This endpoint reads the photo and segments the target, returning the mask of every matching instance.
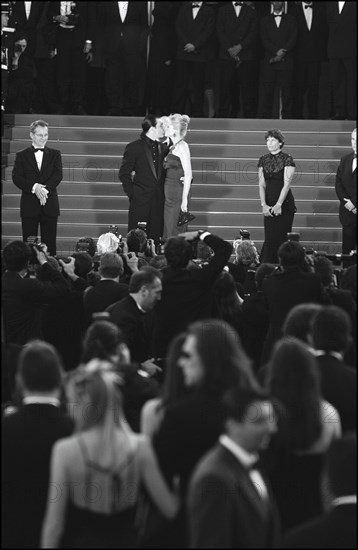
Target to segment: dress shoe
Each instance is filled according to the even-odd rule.
[[[335,114],[332,118],[331,116],[331,120],[345,120],[345,117],[339,113],[335,113]]]

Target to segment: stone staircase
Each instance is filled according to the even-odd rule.
[[[233,119],[192,119],[187,137],[192,157],[193,179],[191,203],[191,211],[197,216],[190,229],[206,228],[228,240],[236,239],[240,228],[249,230],[260,250],[263,239],[263,222],[258,192],[257,159],[267,152],[264,138],[265,130],[277,127],[283,132],[286,142],[284,151],[292,155],[296,163],[296,171],[292,186],[297,206],[293,230],[299,232],[303,246],[325,251],[331,254],[341,252],[341,229],[338,217],[338,202],[334,188],[336,170],[340,158],[351,151],[350,136],[354,123],[347,121],[332,121]],[[5,115],[2,196],[2,246],[10,240],[21,238],[19,210],[20,191],[12,182],[11,174],[16,152],[30,145],[29,125],[36,118],[49,122],[49,146],[61,150],[65,177],[58,188],[61,211],[58,226],[58,252],[70,252],[79,238],[85,236],[97,237],[108,230],[109,224],[117,224],[123,236],[127,233],[128,200],[117,177],[126,143],[138,138],[141,127],[141,118],[129,117],[90,117],[47,115]]]

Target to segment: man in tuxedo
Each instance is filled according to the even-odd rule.
[[[213,36],[215,25],[215,17],[214,10],[203,2],[192,1],[194,2],[183,2],[178,13],[176,21],[177,52],[176,57],[176,71],[173,95],[173,111],[180,113],[186,112],[186,101],[188,96],[191,104],[190,116],[203,117],[206,62],[214,59],[213,50]]]
[[[286,535],[283,541],[282,548],[338,548],[357,548],[356,495],[357,487],[356,473],[357,469],[357,445],[355,433],[350,433],[334,441],[328,451],[325,460],[323,483],[323,497],[327,509],[325,513],[309,522],[301,525]]]
[[[147,222],[146,234],[158,244],[163,232],[164,210],[164,187],[165,171],[163,167],[163,160],[168,151],[168,145],[160,142],[164,136],[164,132],[162,120],[148,113],[142,123],[142,132],[139,140],[129,143],[125,149],[119,173],[119,178],[123,186],[124,191],[129,199],[128,232],[137,227],[138,222]]]
[[[108,115],[138,116],[141,102],[142,75],[146,72],[145,62],[146,58],[146,48],[148,32],[148,22],[147,3],[139,1],[119,2],[99,2],[99,17],[104,30],[104,47],[106,78],[106,92],[109,110]]]
[[[282,118],[292,118],[292,84],[294,64],[293,55],[293,50],[295,46],[297,37],[297,23],[295,18],[291,15],[284,13],[284,2],[270,2],[273,6],[273,13],[262,18],[260,25],[260,33],[262,42],[264,49],[264,57],[262,67],[262,71],[261,104],[259,110],[259,118],[271,118],[275,85],[278,84],[281,90],[282,104]]]
[[[327,41],[328,29],[327,25],[325,4],[322,2],[288,2],[288,13],[292,14],[296,18],[298,31],[296,46],[294,52],[294,61],[295,65],[294,69],[293,88],[293,114],[294,118],[303,119],[304,98],[307,91],[307,114],[309,119],[317,119],[318,115],[318,99],[321,64],[327,58]]]
[[[17,411],[4,416],[2,420],[2,441],[4,445],[2,456],[2,548],[39,548],[42,523],[45,511],[49,479],[50,461],[52,446],[58,439],[70,436],[73,430],[73,421],[60,410],[60,403],[63,372],[58,353],[52,345],[39,340],[34,340],[25,346],[19,356],[17,382],[22,398],[22,403]],[[58,497],[62,491],[58,486]]]
[[[60,151],[46,147],[48,136],[48,123],[42,120],[36,120],[30,126],[31,147],[25,149],[17,153],[12,174],[13,183],[22,191],[20,206],[23,240],[26,241],[29,236],[37,236],[39,224],[41,233],[41,242],[47,245],[50,255],[56,255],[57,218],[60,214],[57,187],[62,180],[62,163]]]
[[[326,3],[328,30],[329,28],[327,53],[329,62],[330,75],[333,93],[334,111],[333,120],[341,120],[346,118],[350,120],[356,120],[356,105],[357,89],[356,85],[357,73],[357,61],[356,57],[357,45],[356,8],[357,3],[353,1],[339,2],[330,1]]]
[[[353,152],[342,157],[337,170],[335,187],[336,193],[340,202],[339,213],[339,218],[342,225],[342,250],[343,254],[347,254],[352,250],[356,250],[357,238],[356,234],[357,224],[357,158],[356,135],[356,129],[354,129],[351,135],[351,140]]]
[[[244,118],[255,118],[256,114],[255,98],[257,97],[255,52],[258,39],[258,17],[256,11],[242,2],[231,2],[219,9],[217,23],[217,34],[220,46],[219,57],[220,91],[220,98],[219,117],[237,117],[238,105],[241,90],[242,104],[242,113]]]
[[[203,457],[197,466],[191,479],[188,498],[188,511],[190,548],[267,548],[276,547],[278,540],[278,518],[273,501],[270,488],[257,465],[259,452],[267,448],[272,434],[276,431],[276,420],[268,394],[259,388],[245,391],[233,386],[224,396],[224,432],[220,437],[216,446]]]

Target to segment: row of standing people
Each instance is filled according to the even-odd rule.
[[[9,24],[22,34],[16,38],[26,40],[27,50],[10,55],[9,74],[10,88],[21,96],[21,86],[16,86],[25,58],[36,61],[37,89],[33,106],[27,98],[27,108],[37,112],[57,112],[83,114],[88,110],[93,114],[140,115],[146,107],[153,112],[188,112],[192,116],[204,116],[204,101],[208,116],[235,117],[240,113],[244,118],[272,118],[275,85],[282,90],[282,118],[302,118],[304,114],[304,99],[307,91],[307,118],[318,118],[321,64],[328,59],[333,98],[333,107],[324,117],[355,119],[356,69],[354,56],[356,51],[355,2],[347,2],[341,7],[339,2],[289,2],[286,14],[283,2],[227,2],[223,3],[195,2],[158,2],[154,3],[149,59],[146,68],[148,27],[147,2],[121,2],[31,2],[30,12],[24,2],[15,2]],[[8,109],[17,110],[9,97]],[[28,84],[32,82],[28,72],[23,71]]]

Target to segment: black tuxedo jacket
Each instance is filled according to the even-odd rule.
[[[282,548],[297,548],[301,549],[310,548],[357,548],[357,537],[356,504],[351,504],[345,504],[333,507],[330,511],[320,516],[309,522],[305,523],[288,533],[283,540]]]
[[[327,13],[327,20],[329,29],[327,50],[328,59],[349,58],[347,59],[356,58],[357,43],[356,20],[356,2],[350,1],[344,4],[341,14],[339,15],[338,2],[325,2]]]
[[[117,2],[109,1],[111,2],[99,2],[99,18],[105,29],[104,38],[104,43],[106,54],[114,53],[121,49],[125,53],[145,53],[146,49],[146,42],[148,30],[147,2],[133,1],[128,2],[128,8],[125,20],[122,22]]]
[[[213,9],[203,3],[200,8],[198,13],[195,19],[193,19],[191,2],[184,2],[178,13],[176,22],[177,44],[177,59],[195,62],[203,62],[208,60],[212,57],[213,51],[213,35],[215,28],[215,15]],[[188,43],[195,45],[195,52],[190,53],[184,52],[184,46]]]
[[[2,525],[2,547],[9,548],[39,548],[42,523],[46,506],[52,445],[59,439],[71,435],[73,428],[73,421],[64,415],[58,408],[52,405],[40,404],[24,405],[18,412],[4,417],[2,421],[2,441],[3,445],[2,462],[2,508],[3,512]]]
[[[295,18],[291,15],[287,14],[283,14],[279,27],[277,27],[273,14],[262,17],[260,25],[260,33],[262,42],[264,49],[264,58],[267,62],[271,57],[275,56],[277,51],[282,48],[286,49],[285,61],[291,60],[293,56],[293,50],[295,46],[297,38],[297,23]]]
[[[18,1],[16,2],[12,2],[12,13],[9,22],[9,26],[14,28],[18,31],[26,34],[28,41],[27,47],[25,51],[25,55],[32,57],[36,50],[37,34],[40,21],[45,6],[45,2],[39,1],[35,1],[31,2],[29,18],[26,17],[25,2],[23,1]]]
[[[83,298],[86,325],[89,325],[93,321],[92,314],[96,312],[103,312],[106,308],[122,299],[128,295],[128,285],[124,283],[119,283],[113,280],[101,280],[93,287],[88,288],[85,292]]]
[[[343,433],[351,430],[355,431],[357,426],[356,421],[356,416],[357,412],[356,405],[356,399],[357,395],[356,388],[356,370],[350,367],[335,357],[327,354],[317,357],[317,362],[319,366],[321,377],[321,385],[322,397],[333,405],[337,410],[340,416]]]
[[[74,44],[80,47],[84,46],[86,40],[94,40],[96,20],[95,19],[96,9],[93,2],[80,1],[75,3],[76,4],[72,12],[74,16],[78,16],[75,27],[72,32],[74,40]],[[47,10],[48,28],[44,29],[44,33],[48,38],[50,49],[54,49],[57,45],[57,32],[59,28],[59,23],[55,23],[55,32],[51,32],[54,27],[53,21],[53,17],[61,14],[60,7],[61,2],[55,1],[50,1]],[[71,19],[68,23],[71,24]]]
[[[175,26],[176,18],[180,5],[178,2],[162,1],[156,1],[153,10],[154,22],[151,30],[152,34],[150,45],[150,54],[153,59],[163,61],[172,60],[175,58],[176,46],[176,37]]]
[[[163,276],[162,282],[163,288],[161,301],[156,304],[157,323],[155,331],[155,344],[156,356],[165,357],[168,344],[175,335],[184,330],[190,322],[211,316],[211,289],[214,282],[229,259],[232,249],[231,244],[214,235],[209,235],[203,240],[215,253],[209,264],[199,269],[192,269],[167,267],[162,270]]]
[[[311,30],[308,29],[306,19],[304,14],[305,10],[301,3],[288,3],[289,13],[296,18],[298,31],[297,38],[297,42],[295,48],[295,55],[298,62],[303,63],[310,61],[321,61],[327,59],[327,47],[328,29],[326,15],[325,3],[321,2],[312,2],[312,21]]]
[[[342,157],[337,170],[335,186],[336,193],[340,201],[339,214],[339,218],[342,225],[351,225],[355,226],[357,222],[357,215],[349,211],[344,207],[345,203],[344,198],[347,198],[351,200],[356,207],[357,205],[357,168],[352,173],[352,165],[354,156],[353,152],[343,157]]]
[[[278,546],[279,536],[279,521],[269,484],[265,481],[270,499],[265,503],[253,483],[247,470],[230,451],[219,443],[200,461],[193,475],[190,485],[188,500],[188,512],[190,543],[192,548],[270,548]]]
[[[245,60],[249,60],[254,58],[254,48],[257,44],[258,38],[258,19],[256,11],[244,4],[241,8],[239,17],[237,17],[234,7],[231,2],[218,10],[217,21],[217,34],[220,46],[219,59],[232,59],[227,50],[233,46],[240,44],[243,48],[239,54],[240,59]]]
[[[106,308],[106,311],[110,313],[110,320],[115,324],[123,331],[126,341],[131,353],[131,357],[132,361],[141,363],[151,357],[151,344],[152,312],[145,313],[138,308],[136,302],[131,296],[128,296]]]
[[[46,147],[43,154],[43,158],[41,167],[41,171],[39,171],[34,153],[31,147],[17,153],[12,174],[12,178],[15,185],[22,190],[20,205],[20,211],[21,217],[36,217],[40,215],[41,209],[48,216],[59,216],[60,212],[57,191],[57,187],[62,180],[63,175],[61,155],[60,151]],[[35,183],[46,185],[46,189],[49,191],[46,204],[42,207],[39,200],[36,195],[31,192],[32,188]]]

